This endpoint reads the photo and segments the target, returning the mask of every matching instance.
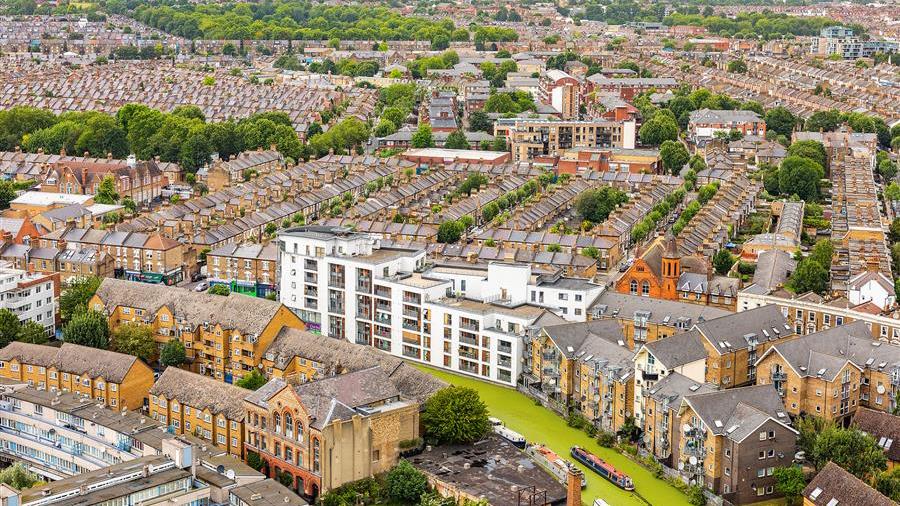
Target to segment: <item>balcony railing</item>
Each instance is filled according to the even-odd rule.
[[[466,330],[477,332],[479,329],[478,324],[474,323],[461,322],[460,324],[460,328]]]
[[[459,339],[460,343],[462,343],[474,346],[478,346],[478,340],[475,338],[462,335],[461,335]]]

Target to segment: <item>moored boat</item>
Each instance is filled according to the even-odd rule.
[[[586,466],[593,471],[622,489],[630,491],[635,489],[633,482],[629,476],[617,470],[610,464],[599,457],[578,446],[571,447],[571,456]]]
[[[489,418],[493,432],[504,438],[518,448],[523,449],[526,447],[527,442],[524,436],[505,426],[501,420],[493,417]]]
[[[573,464],[569,461],[564,459],[547,447],[539,444],[527,445],[526,453],[540,465],[550,472],[558,481],[564,484],[568,482],[568,470]],[[582,476],[581,485],[583,489],[586,485],[586,479]]]

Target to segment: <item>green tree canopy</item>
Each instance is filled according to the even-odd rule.
[[[469,443],[479,440],[489,432],[490,426],[487,407],[480,398],[476,390],[465,387],[448,387],[438,391],[426,401],[424,410],[422,414],[422,422],[425,428],[426,437],[439,443],[448,443],[452,444]]]
[[[90,310],[76,313],[63,330],[63,341],[101,349],[108,349],[109,341],[109,330],[108,321],[105,315],[97,311]]]
[[[677,140],[678,136],[678,126],[675,120],[666,115],[656,114],[642,125],[639,131],[639,135],[641,143],[652,146],[658,146],[667,140]]]
[[[159,362],[163,367],[172,366],[179,366],[186,362],[186,350],[183,343],[178,338],[172,338],[163,347],[160,352]]]
[[[455,130],[449,134],[445,142],[444,147],[448,149],[469,149],[469,144],[466,138],[464,133],[460,130]]]
[[[622,191],[610,186],[598,189],[588,190],[579,195],[576,201],[576,210],[581,217],[594,223],[602,223],[616,207],[627,202],[627,195]]]
[[[90,300],[96,292],[102,280],[98,277],[94,276],[88,277],[80,277],[72,279],[63,290],[59,300],[60,313],[63,321],[69,321],[76,313],[86,311]]]
[[[665,140],[660,147],[660,156],[663,166],[667,172],[677,176],[690,159],[690,155],[685,147],[681,142],[670,140]]]
[[[782,163],[778,173],[778,185],[780,193],[786,195],[797,195],[802,199],[808,201],[818,200],[820,180],[824,177],[824,168],[812,159],[795,156],[788,156]]]
[[[257,369],[254,369],[235,382],[235,385],[250,390],[257,390],[268,382],[266,379]]]
[[[788,155],[806,158],[813,160],[822,167],[827,167],[827,156],[825,148],[821,142],[813,140],[803,140],[795,142],[788,147]]]
[[[428,489],[428,481],[426,476],[405,459],[401,459],[399,463],[388,472],[385,480],[388,497],[399,504],[417,504],[420,498]]]
[[[112,346],[115,351],[126,354],[135,356],[147,362],[156,354],[156,345],[151,327],[146,325],[134,324],[121,324],[112,334]]]
[[[421,124],[414,133],[411,139],[411,144],[413,148],[429,148],[435,146],[431,126],[428,124]]]

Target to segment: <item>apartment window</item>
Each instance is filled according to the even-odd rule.
[[[774,449],[769,449],[767,453],[767,458],[772,458],[775,456],[775,452]]]
[[[757,477],[760,478],[761,478],[765,477],[766,468],[759,468],[757,471]]]
[[[767,432],[763,431],[759,433],[759,440],[762,441],[766,440],[767,436]]]
[[[836,325],[841,326],[839,325],[843,325],[843,317],[841,316],[836,316],[835,319]]]
[[[725,471],[724,472],[726,476],[730,476],[731,474],[731,469],[729,467],[725,467]]]
[[[731,451],[730,449],[725,449],[724,453],[725,455],[725,457],[731,457],[732,452]]]
[[[758,459],[761,460],[765,459],[765,451],[759,451],[758,455]]]

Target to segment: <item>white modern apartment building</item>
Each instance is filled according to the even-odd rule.
[[[587,307],[601,292],[600,287],[586,281],[534,274],[529,266],[500,263],[484,265],[460,264],[433,266],[426,263],[426,251],[384,247],[375,235],[357,233],[342,228],[309,226],[285,230],[279,236],[279,268],[281,301],[306,322],[308,330],[374,347],[400,357],[514,386],[521,372],[524,335],[544,324],[564,322],[558,313],[579,321],[586,319]]]
[[[0,267],[0,308],[6,309],[14,313],[22,323],[31,320],[43,326],[48,336],[53,336],[55,332],[57,299],[59,293],[58,276],[31,272],[5,267]]]

